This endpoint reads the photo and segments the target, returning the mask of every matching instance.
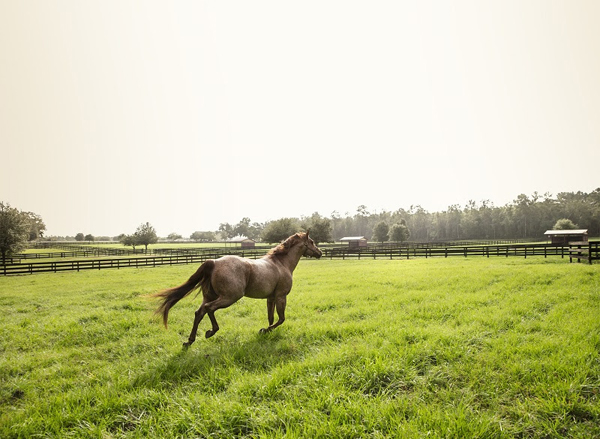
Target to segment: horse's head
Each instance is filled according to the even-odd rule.
[[[314,242],[309,236],[309,231],[302,235],[303,244],[305,245],[305,249],[302,256],[307,256],[319,258],[322,256],[322,251],[316,246]]]

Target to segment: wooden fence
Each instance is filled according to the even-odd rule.
[[[501,257],[562,256],[573,257],[569,248],[553,244],[514,244],[508,245],[425,247],[374,247],[359,249],[351,249],[347,247],[322,247],[323,258],[334,259],[407,259],[422,257],[446,257],[458,256],[467,257],[471,256],[484,257],[496,256]],[[264,256],[269,248],[243,250],[239,249],[216,249],[202,249],[202,253],[192,254],[175,254],[159,256],[144,256],[129,258],[112,258],[56,261],[0,265],[0,274],[8,275],[15,274],[29,274],[47,272],[74,271],[97,269],[135,267],[153,267],[163,265],[171,265],[201,263],[208,259],[218,258],[226,254],[236,254],[240,256],[254,259]],[[592,259],[598,259],[598,243],[595,243],[595,253]]]
[[[21,274],[30,274],[48,272],[75,271],[112,268],[141,267],[154,267],[164,265],[173,265],[199,263],[222,256],[222,254],[214,254],[207,253],[195,255],[181,255],[123,258],[75,260],[13,264],[9,264],[0,266],[0,274],[6,275]],[[239,256],[255,259],[263,256],[265,252],[251,251],[239,252]]]
[[[570,242],[568,251],[570,262],[572,262],[575,258],[579,263],[582,260],[587,261],[590,265],[595,260],[600,260],[600,247],[599,249],[600,242]]]
[[[421,257],[442,257],[461,256],[465,257],[472,256],[488,257],[493,256],[518,256],[526,258],[529,256],[559,256],[563,257],[568,254],[568,250],[560,245],[550,244],[514,244],[512,245],[464,246],[440,247],[376,248],[355,249],[343,248],[323,249],[324,257],[329,258],[354,259],[368,258],[379,259],[383,258],[392,259],[407,259]]]

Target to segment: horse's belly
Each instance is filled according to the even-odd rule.
[[[262,260],[258,260],[252,264],[252,268],[245,291],[245,296],[252,298],[265,298],[271,295],[276,290],[277,286],[280,282],[280,274],[278,268]]]
[[[268,297],[275,291],[277,283],[266,279],[255,279],[251,282],[250,282],[246,289],[245,294],[246,297],[263,299]]]

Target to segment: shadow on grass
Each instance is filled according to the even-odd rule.
[[[230,339],[224,338],[207,341],[199,339],[188,349],[183,349],[165,359],[159,359],[131,382],[134,387],[167,388],[193,382],[195,387],[200,387],[202,391],[210,393],[218,393],[227,389],[231,380],[243,372],[263,372],[279,365],[287,363],[305,354],[308,345],[291,339],[280,331],[268,334],[256,334],[241,342],[238,338]]]

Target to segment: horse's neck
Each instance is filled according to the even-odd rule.
[[[291,248],[290,249],[287,254],[283,256],[280,260],[282,264],[290,270],[292,273],[298,264],[303,252],[303,247],[298,245]]]

